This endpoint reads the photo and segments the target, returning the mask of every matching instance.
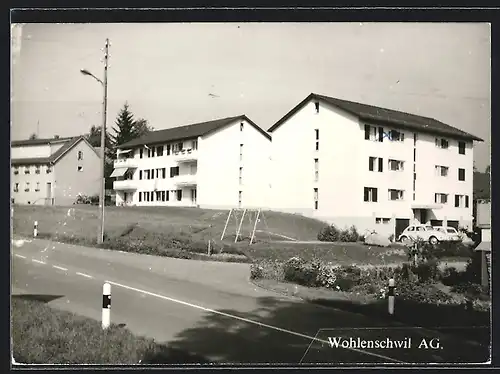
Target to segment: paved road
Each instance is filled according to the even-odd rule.
[[[485,347],[436,332],[385,325],[361,315],[309,304],[296,299],[280,296],[256,287],[248,281],[249,265],[164,258],[75,246],[42,240],[30,240],[13,247],[13,294],[52,295],[51,306],[99,320],[101,315],[102,286],[105,281],[112,283],[112,323],[124,323],[134,333],[155,338],[173,348],[189,352],[219,363],[323,363],[340,364],[345,363],[484,362],[488,355]],[[331,344],[341,338],[358,339],[387,339],[404,341],[411,337],[413,348],[357,349],[332,348]],[[423,338],[440,340],[441,348],[417,349]]]

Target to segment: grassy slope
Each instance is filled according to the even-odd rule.
[[[229,212],[191,208],[161,207],[106,207],[105,218],[105,230],[108,237],[113,238],[121,237],[124,241],[146,241],[154,246],[169,242],[172,237],[188,239],[205,248],[209,239],[219,241]],[[365,246],[357,243],[270,243],[270,240],[282,240],[284,239],[260,231],[256,235],[257,243],[248,247],[248,240],[235,245],[253,259],[270,259],[286,260],[294,256],[300,256],[310,260],[313,256],[329,261],[340,263],[363,263],[380,264],[401,261],[407,257],[396,254],[397,250]],[[69,207],[16,206],[14,212],[14,233],[22,235],[33,235],[33,221],[38,221],[39,234],[51,234],[54,239],[58,236],[84,238],[92,240],[96,237],[98,222],[98,208],[94,206],[78,205]],[[325,224],[317,220],[297,215],[265,211],[256,229],[294,238],[298,240],[317,240],[317,234]],[[233,246],[237,225],[237,218],[231,217],[224,242]],[[256,216],[252,216],[252,221],[245,219],[242,229],[242,235],[246,237],[250,235]],[[83,242],[77,241],[73,243],[88,244],[88,240]]]
[[[136,224],[142,229],[152,232],[173,232],[192,228],[197,239],[220,239],[229,211],[206,210],[194,208],[154,207],[106,207],[105,218],[106,233],[110,236],[120,236],[129,225]],[[14,229],[16,233],[30,235],[33,231],[33,221],[39,221],[39,232],[50,232],[69,235],[95,236],[97,232],[98,218],[98,208],[94,206],[77,205],[69,207],[19,206],[14,207]],[[318,231],[326,224],[317,220],[295,215],[265,211],[262,215],[256,229],[283,235],[300,240],[316,240]],[[255,220],[255,213],[253,213],[252,220],[245,218],[242,228],[242,236],[249,236]],[[237,219],[232,216],[225,235],[234,239],[237,229]],[[268,240],[274,237],[265,233],[256,233],[257,238]],[[70,216],[66,215],[70,208],[74,208],[74,213]],[[239,218],[242,212],[238,212]]]
[[[151,339],[135,336],[127,329],[112,325],[108,330],[103,331],[99,322],[52,308],[38,301],[28,300],[14,296],[12,300],[12,329],[13,355],[17,363],[26,364],[30,363],[49,364],[111,364],[164,363],[176,364],[205,362],[200,358],[186,353],[171,349],[164,345],[156,343]]]

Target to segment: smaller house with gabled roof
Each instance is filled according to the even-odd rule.
[[[100,158],[97,152],[84,136],[42,139],[19,140],[11,142],[11,199],[14,204],[47,205],[71,205],[76,201],[78,194],[90,196],[98,194],[100,186]]]
[[[268,129],[272,136],[271,198],[273,210],[304,214],[334,224],[341,229],[354,225],[362,234],[369,230],[374,230],[381,234],[398,236],[412,222],[438,226],[467,227],[472,228],[473,160],[473,143],[482,139],[432,118],[312,93]]]
[[[249,208],[256,209],[269,206],[269,189],[268,174],[271,139],[270,135],[262,129],[245,115],[231,117],[149,132],[144,136],[121,145],[117,150],[117,157],[111,177],[115,177],[116,205],[141,206],[182,206],[215,209]]]

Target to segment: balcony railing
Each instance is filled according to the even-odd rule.
[[[118,180],[113,182],[113,189],[116,190],[135,190],[138,188],[137,187],[136,183],[132,180]]]
[[[180,151],[174,151],[173,154],[176,161],[180,163],[181,162],[190,162],[197,161],[198,157],[198,151],[193,149],[184,149]]]
[[[138,162],[133,158],[121,158],[123,159],[118,159],[114,161],[114,168],[137,168],[138,166]]]
[[[197,185],[197,178],[195,174],[190,174],[188,175],[181,175],[174,177],[174,184],[177,186],[193,186]]]

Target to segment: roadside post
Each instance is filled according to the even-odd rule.
[[[393,315],[394,313],[395,300],[394,291],[395,285],[395,281],[392,277],[389,281],[388,300],[388,311],[390,315]]]
[[[38,221],[34,221],[34,224],[33,235],[36,239],[37,236],[38,230]]]
[[[110,325],[110,318],[111,296],[111,285],[108,283],[104,283],[103,288],[102,309],[102,327],[103,329],[107,329]]]

